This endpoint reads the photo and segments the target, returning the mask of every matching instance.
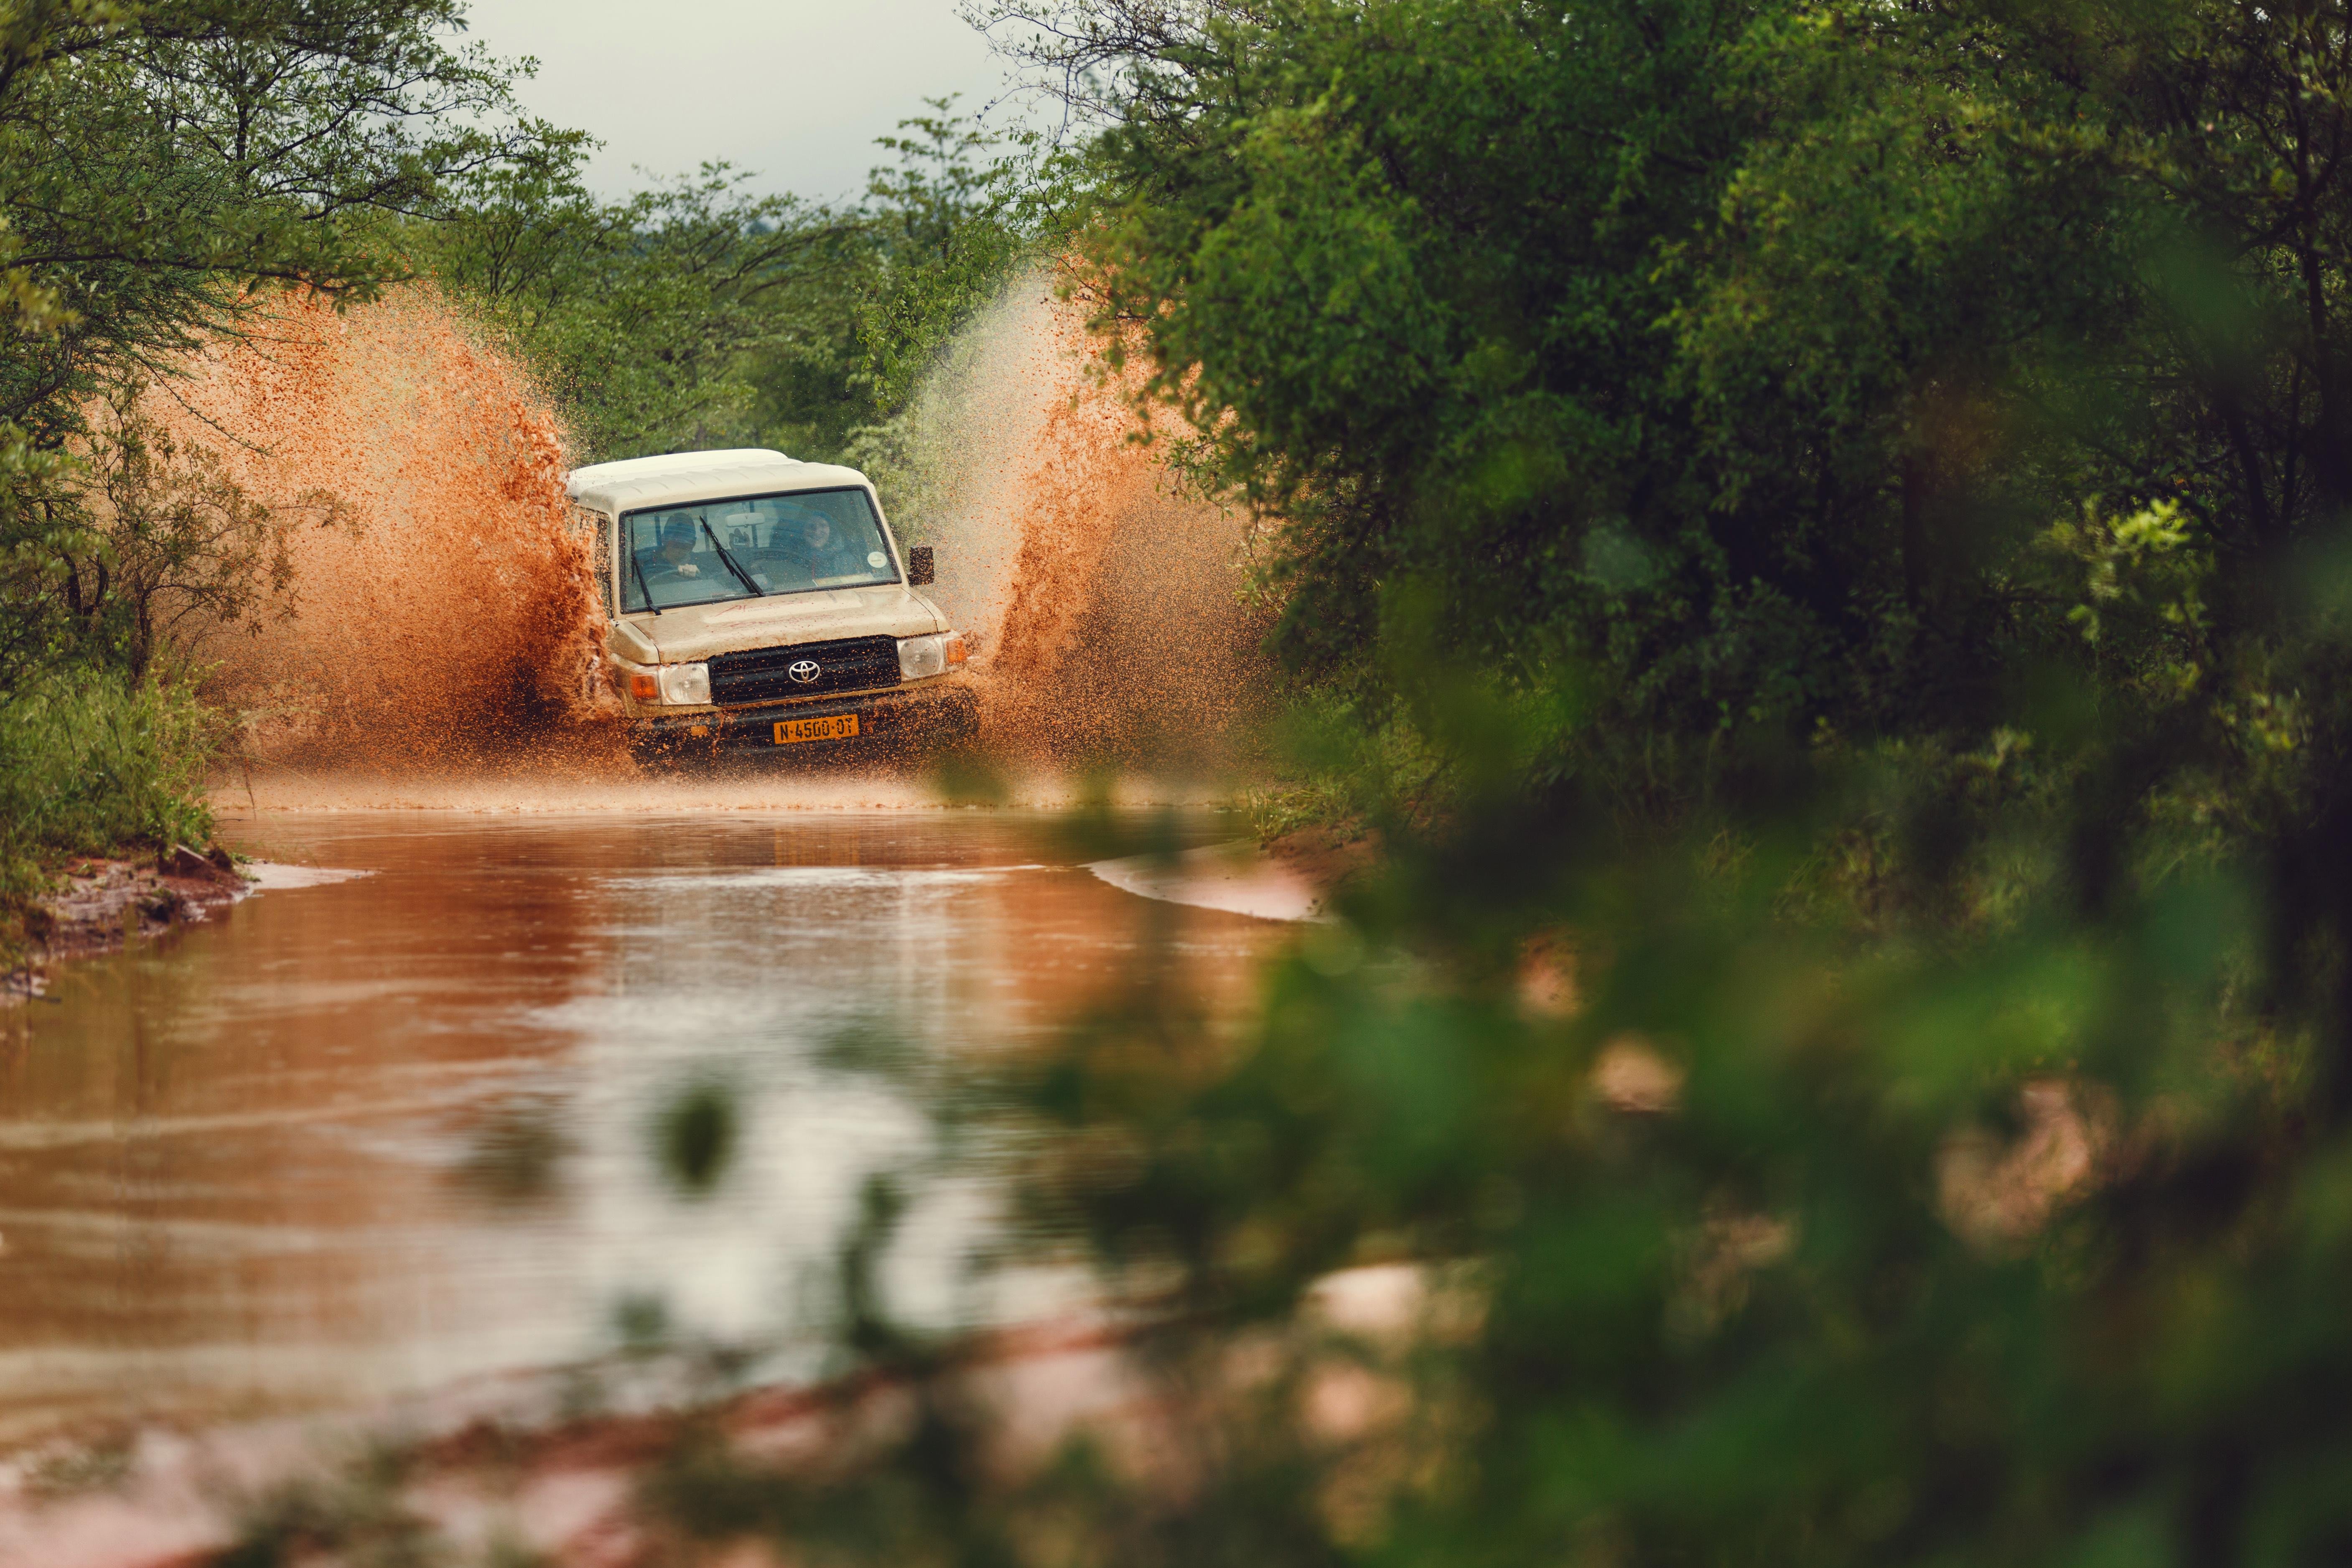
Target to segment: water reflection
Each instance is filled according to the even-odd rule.
[[[1121,986],[1149,928],[1171,915],[1066,863],[1045,824],[1012,814],[960,813],[752,820],[607,818],[489,826],[430,818],[273,819],[249,835],[257,849],[374,872],[360,881],[267,893],[161,947],[69,971],[56,1004],[19,1011],[0,1042],[0,1443],[73,1422],[226,1415],[377,1398],[485,1372],[561,1363],[609,1347],[617,1303],[657,1301],[685,1333],[768,1340],[805,1318],[807,1273],[832,1255],[865,1177],[919,1157],[927,1126],[887,1079],[831,1064],[840,1041],[887,1037],[919,1053],[1018,1047]],[[887,1274],[904,1307],[936,1321],[1013,1310],[973,1296],[955,1265],[989,1223],[989,1193],[971,1183],[935,1190],[911,1215]],[[727,1177],[699,1199],[666,1179],[648,1155],[660,1110],[697,1082],[727,1085],[740,1120]],[[1230,914],[1184,911],[1174,952],[1191,990],[1229,1010],[1279,928]]]

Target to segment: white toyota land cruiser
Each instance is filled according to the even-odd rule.
[[[772,450],[734,448],[604,463],[572,471],[567,492],[593,529],[598,582],[610,626],[606,647],[634,750],[650,757],[706,749],[854,742],[894,748],[964,740],[976,729],[976,698],[963,678],[967,645],[932,602],[915,590],[933,580],[930,549],[899,550],[868,479],[854,468],[799,462]]]

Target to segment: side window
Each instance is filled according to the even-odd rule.
[[[572,525],[589,535],[591,555],[600,602],[608,619],[613,616],[612,587],[612,522],[605,515],[575,506],[572,511]]]

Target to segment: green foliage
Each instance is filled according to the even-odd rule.
[[[8,738],[0,847],[11,905],[27,894],[41,859],[160,837],[202,837],[201,764],[210,747],[202,719],[176,678],[138,686],[168,647],[183,659],[204,629],[283,611],[286,518],[272,516],[224,479],[208,452],[174,447],[133,411],[141,389],[181,373],[197,349],[251,330],[278,288],[361,300],[407,270],[394,232],[398,218],[437,211],[451,180],[578,140],[515,115],[510,89],[518,69],[452,43],[464,16],[459,0],[39,0],[0,15],[0,724]]]
[[[1528,11],[1470,0],[1356,6],[1285,0],[1270,6],[1080,5],[1002,16],[1044,74],[1114,122],[1091,148],[1093,289],[1151,370],[1150,395],[1176,404],[1203,434],[1192,471],[1279,524],[1264,570],[1284,605],[1283,643],[1303,668],[1355,679],[1401,582],[1440,605],[1445,639],[1509,678],[1538,679],[1570,649],[1612,730],[1688,741],[1664,799],[1706,789],[1706,737],[1762,724],[1801,744],[1823,722],[1843,732],[1987,731],[2016,684],[2092,658],[2036,566],[2045,531],[2093,500],[2119,513],[2175,505],[2211,581],[2205,599],[2228,671],[2269,637],[2296,555],[2334,537],[2332,369],[2344,356],[2336,173],[2291,152],[2334,119],[2336,58],[2318,21],[2187,2],[2129,16],[2101,7],[1849,6],[1715,1]],[[1656,795],[1647,769],[1631,770],[1628,799]]]
[[[456,0],[161,0],[144,5],[47,5],[11,13],[10,68],[0,69],[0,210],[20,287],[38,292],[23,336],[0,359],[0,418],[26,427],[47,445],[71,430],[101,374],[169,375],[180,356],[215,333],[241,330],[278,284],[362,299],[405,268],[387,237],[385,215],[432,211],[451,177],[509,159],[555,132],[512,118],[512,68],[448,46],[463,13]]]
[[[864,358],[857,375],[876,408],[886,414],[903,408],[956,331],[994,297],[1029,249],[1025,208],[1032,201],[1027,169],[1017,154],[999,154],[1002,142],[971,121],[954,116],[951,97],[929,101],[935,113],[901,121],[898,129],[916,134],[881,138],[877,144],[899,156],[897,167],[877,167],[868,184],[869,211],[884,265],[859,302],[856,339]]]
[[[1283,1560],[1727,1562],[2065,1562],[2128,1530],[2147,1560],[2245,1560],[2259,1542],[2284,1561],[2324,1561],[2344,1528],[2336,1503],[2298,1479],[2341,1438],[2324,1396],[2352,1349],[2333,1309],[2352,1249],[2332,1198],[2346,1144],[2296,1137],[2309,1058],[2245,1015],[2212,1032],[2247,959],[2241,876],[2211,870],[2156,888],[2098,929],[2038,920],[1960,952],[1880,944],[1854,953],[1840,928],[1771,912],[1808,845],[1794,834],[1695,879],[1692,845],[1632,854],[1565,806],[1484,795],[1441,835],[1387,821],[1393,872],[1350,904],[1356,945],[1311,937],[1272,975],[1256,1037],[1228,1058],[1139,1011],[1105,1020],[1035,1086],[1058,1136],[1041,1144],[1043,1187],[1103,1257],[1206,1321],[1189,1365],[1204,1366],[1244,1324],[1286,1320],[1318,1277],[1355,1263],[1410,1261],[1427,1294],[1370,1364],[1401,1403],[1354,1447],[1328,1446],[1299,1403],[1250,1413],[1287,1434],[1217,1468],[1183,1512],[1228,1541],[1279,1522],[1309,1537]],[[1531,954],[1572,965],[1573,1012],[1528,1000]],[[2034,1145],[2066,1127],[2093,1152],[2080,1172],[2034,1166]],[[1312,1336],[1287,1342],[1299,1384],[1330,1373],[1339,1349]],[[1312,1477],[1308,1503],[1267,1499],[1268,1466]],[[1150,1515],[1148,1490],[1107,1515],[1108,1531]],[[1416,960],[1408,985],[1382,956],[1400,938]]]
[[[752,177],[719,163],[615,203],[598,202],[578,181],[581,149],[563,143],[539,159],[498,165],[463,185],[455,220],[419,234],[418,242],[441,279],[509,330],[556,392],[583,457],[592,460],[722,445],[761,442],[823,460],[862,447],[860,432],[896,415],[955,330],[994,294],[1024,253],[1024,166],[943,99],[879,143],[899,162],[875,171],[866,203],[844,209],[752,193]]]
[[[0,897],[18,900],[44,886],[44,868],[65,855],[108,852],[125,844],[204,843],[212,822],[205,800],[205,771],[219,742],[217,721],[198,703],[191,688],[182,681],[135,681],[108,670],[71,668],[45,673],[0,707]]]
[[[0,616],[0,703],[5,703],[28,677],[39,674],[68,631],[67,606],[60,593],[69,552],[91,544],[69,490],[60,481],[71,469],[64,453],[38,448],[21,429],[0,427],[0,604],[8,613]]]
[[[2340,1296],[2352,1282],[2352,1125],[2326,1111],[2327,1037],[2261,1005],[2265,950],[2248,916],[2263,868],[2210,855],[2142,877],[2094,922],[2045,898],[1990,923],[1789,895],[1821,878],[1820,842],[1801,812],[1741,844],[1622,836],[1572,786],[1531,792],[1509,746],[1448,748],[1454,794],[1433,820],[1416,793],[1356,796],[1388,855],[1273,966],[1243,1036],[1203,1024],[1147,957],[1125,997],[1044,1051],[970,1065],[946,1108],[993,1107],[1013,1125],[973,1146],[1017,1164],[1027,1249],[1076,1243],[1133,1335],[1120,1356],[1121,1459],[1080,1437],[1054,1464],[1006,1463],[1000,1421],[945,1348],[891,1328],[869,1277],[894,1211],[870,1212],[842,1258],[862,1368],[904,1390],[896,1421],[853,1460],[774,1471],[714,1439],[683,1447],[650,1494],[687,1530],[719,1541],[756,1534],[831,1561],[971,1560],[1012,1563],[1973,1563],[2331,1561],[2347,1522],[2331,1477],[2345,1420],[2330,1392],[2352,1367]],[[1385,1320],[1344,1321],[1316,1302],[1339,1272],[1389,1269]],[[2024,836],[2007,848],[2026,883],[2048,887],[2070,851],[2063,837]],[[1858,765],[1835,759],[1788,786],[1792,798],[1869,793]],[[1459,733],[1504,736],[1507,699]]]
[[[541,370],[560,400],[572,436],[590,459],[727,444],[742,437],[755,395],[751,360],[803,349],[809,317],[846,314],[840,294],[854,230],[843,215],[786,196],[755,196],[747,176],[714,163],[697,176],[653,187],[615,205],[598,202],[577,181],[578,149],[565,148],[554,158],[493,170],[465,188],[461,216],[421,237],[439,276],[462,295],[478,299]]]
[[[656,1142],[664,1169],[679,1188],[689,1194],[706,1194],[723,1174],[733,1153],[739,1133],[735,1099],[722,1086],[705,1083],[686,1090],[663,1110],[656,1127]]]
[[[418,1568],[452,1560],[451,1546],[405,1503],[399,1493],[408,1466],[405,1458],[388,1447],[372,1446],[345,1474],[331,1479],[302,1479],[240,1500],[238,1541],[215,1558],[220,1568],[291,1568],[325,1558],[391,1568]],[[484,1556],[485,1568],[520,1568],[530,1561],[495,1537]]]
[[[1268,828],[1333,815],[1378,837],[1386,858],[1275,966],[1243,1037],[1206,1027],[1148,962],[1121,1002],[1034,1058],[988,1064],[958,1103],[1023,1108],[992,1153],[1019,1161],[1036,1245],[1075,1241],[1139,1331],[1123,1360],[1153,1463],[1122,1468],[1085,1448],[1013,1479],[932,1350],[865,1329],[866,1363],[912,1384],[910,1430],[837,1475],[724,1479],[712,1525],[859,1556],[1016,1563],[1910,1563],[2335,1562],[2352,1548],[2340,1478],[2352,1431],[2333,1392],[2352,1376],[2352,790],[2347,684],[2347,166],[2352,116],[2341,5],[1501,4],[1079,1],[982,14],[1094,125],[1082,285],[1196,437],[1190,469],[1265,520],[1286,648],[1318,680]],[[1341,1332],[1317,1299],[1340,1270],[1392,1268],[1412,1309],[1369,1331]]]

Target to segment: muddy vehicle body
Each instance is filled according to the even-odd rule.
[[[796,461],[772,450],[740,449],[668,455],[595,465],[572,471],[566,489],[593,537],[593,559],[609,626],[606,665],[635,752],[653,758],[749,749],[797,752],[926,749],[966,739],[976,730],[976,699],[964,676],[966,641],[919,588],[932,581],[929,549],[901,550],[867,478],[853,468]]]

